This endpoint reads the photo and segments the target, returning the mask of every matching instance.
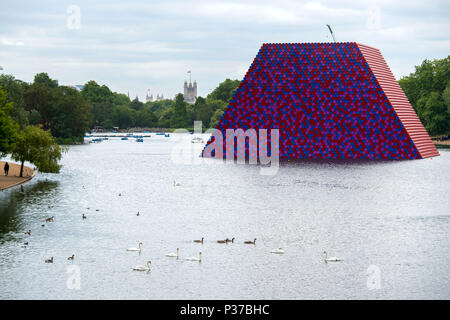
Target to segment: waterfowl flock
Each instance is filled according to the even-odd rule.
[[[138,265],[132,268],[133,271],[145,271],[149,272],[151,269],[151,260],[148,260],[145,265]],[[325,263],[332,262],[338,262],[342,261],[339,257],[329,257],[327,251],[323,251]],[[235,244],[235,237],[229,238],[228,237],[220,240],[216,240],[213,242],[220,244]],[[138,242],[136,247],[125,248],[127,252],[137,252],[140,254],[142,250],[143,244],[142,242]],[[188,257],[182,260],[188,261],[195,262],[202,262],[202,252],[200,251],[197,256]],[[180,249],[176,247],[176,252],[173,252],[165,254],[166,257],[180,259]],[[285,250],[280,247],[270,251],[270,253],[275,254],[285,254]],[[240,243],[247,245],[252,245],[256,246],[256,237],[252,240],[245,240]],[[191,240],[193,241],[191,242],[203,245],[205,242],[205,238],[203,237],[200,239]],[[54,260],[53,256],[43,261],[47,264],[53,264]],[[46,223],[54,222],[54,216],[52,216],[44,219]],[[74,261],[75,258],[75,254],[73,254],[66,259],[69,261]],[[23,248],[25,248],[29,245],[29,241],[23,242]],[[25,231],[25,235],[31,236],[31,230]],[[82,220],[85,220],[87,217],[83,212],[82,216]],[[174,181],[174,186],[179,186],[180,184]],[[137,212],[136,216],[140,216],[140,212]],[[100,211],[98,208],[94,211]],[[44,227],[45,223],[40,226]],[[121,196],[120,192],[118,196]],[[90,210],[89,206],[87,209]]]

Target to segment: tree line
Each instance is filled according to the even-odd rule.
[[[407,76],[400,79],[399,83],[409,100],[422,123],[430,135],[434,136],[450,134],[450,55],[446,58],[442,59],[428,60],[424,60],[421,65],[415,67],[415,72]]]

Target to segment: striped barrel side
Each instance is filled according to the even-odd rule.
[[[431,140],[428,134],[400,86],[396,80],[385,60],[378,49],[365,45],[357,44],[358,47],[371,70],[375,76],[378,83],[384,92],[389,102],[393,107],[409,136],[418,150],[421,157],[424,158],[439,156],[439,152]]]

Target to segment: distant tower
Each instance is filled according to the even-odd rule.
[[[146,102],[152,102],[153,100],[153,96],[154,95],[150,94],[150,90],[148,90],[146,96]]]
[[[185,79],[184,84],[184,91],[183,95],[184,97],[184,101],[190,104],[191,104],[195,103],[197,96],[197,83],[194,79],[194,83],[192,85],[191,78],[191,71],[187,71],[190,75],[189,84]]]

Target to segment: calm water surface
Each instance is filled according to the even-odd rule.
[[[450,150],[440,149],[441,157],[417,161],[355,162],[308,161],[282,163],[277,175],[271,176],[260,175],[260,167],[247,165],[219,165],[217,161],[208,159],[204,164],[174,164],[170,157],[175,139],[154,136],[143,143],[110,139],[102,143],[72,146],[62,160],[64,166],[60,175],[40,174],[29,184],[0,193],[0,299],[306,299],[418,299],[450,299]],[[72,264],[80,267],[81,288],[77,290],[67,288],[68,268]],[[372,265],[380,269],[381,289],[369,290],[367,269]],[[148,273],[132,272],[131,267],[152,260],[152,270]],[[324,263],[324,250],[344,260],[339,263]],[[136,246],[138,241],[144,242],[141,254],[125,252],[126,248]],[[187,257],[196,256],[200,250],[203,254],[203,262],[199,263],[182,260]],[[222,245],[215,241],[226,238],[236,237],[235,244]],[[180,247],[180,259],[166,258],[165,253],[174,252]],[[270,254],[271,250],[280,247],[285,249],[285,255]],[[257,245],[245,245],[242,241],[255,239]],[[195,244],[191,240],[205,238],[204,244]],[[54,264],[45,264],[44,260],[53,256]],[[43,222],[49,216],[54,216],[54,223]],[[74,263],[66,260],[73,252],[75,256]],[[24,241],[30,242],[27,248],[21,247]],[[174,179],[182,185],[174,188]],[[31,229],[31,237],[23,233]],[[198,150],[203,146],[191,144]]]

